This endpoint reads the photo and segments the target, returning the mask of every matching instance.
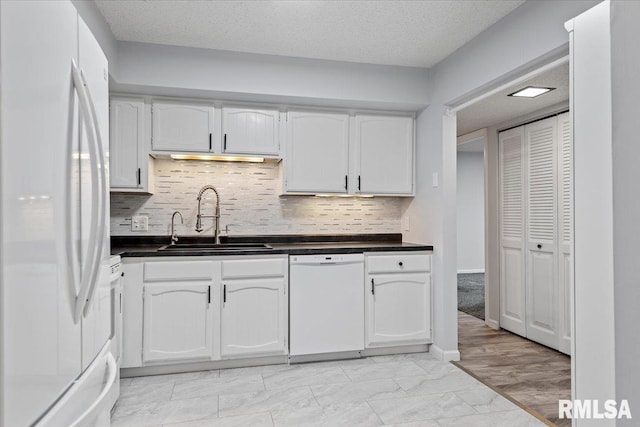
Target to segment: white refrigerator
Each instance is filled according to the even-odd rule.
[[[108,65],[104,53],[70,1],[0,1],[0,8],[0,282],[0,426],[55,426],[108,425],[113,393],[116,388],[117,368],[109,346],[111,323],[111,297],[109,277],[108,177]]]

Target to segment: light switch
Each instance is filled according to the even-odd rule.
[[[402,219],[402,225],[403,231],[407,232],[410,231],[410,224],[411,222],[410,217],[409,215],[405,215]]]
[[[148,231],[148,216],[141,215],[139,216],[132,216],[131,226],[131,230],[134,231]]]

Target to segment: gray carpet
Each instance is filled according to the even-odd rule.
[[[485,316],[484,291],[484,273],[471,273],[467,274],[457,274],[458,290],[458,309],[468,314],[478,318],[484,320]]]

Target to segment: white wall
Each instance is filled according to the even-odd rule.
[[[614,288],[613,197],[611,71],[611,53],[609,3],[604,2],[573,20],[572,69],[572,98],[574,177],[574,248],[573,253],[574,281],[574,332],[573,337],[574,399],[615,399],[616,372],[615,361],[616,356]],[[616,424],[614,420],[580,420],[577,426],[612,426]],[[596,347],[602,350],[593,352]]]
[[[259,102],[277,102],[291,104],[412,111],[423,109],[428,103],[427,69],[375,65],[252,54],[127,42],[118,42],[118,65],[114,72],[113,90],[148,94],[204,97]]]
[[[640,414],[640,370],[637,363],[640,358],[640,341],[637,328],[640,323],[640,290],[637,265],[640,255],[640,188],[640,169],[637,164],[640,157],[640,145],[636,143],[638,135],[638,102],[640,91],[637,82],[640,71],[640,52],[635,42],[640,35],[637,24],[640,20],[640,2],[612,1],[611,16],[612,73],[613,151],[613,191],[614,251],[615,341],[616,399],[629,399],[635,420],[622,420],[618,422],[619,427],[637,425]]]
[[[457,273],[472,273],[484,272],[485,267],[484,246],[484,156],[482,152],[468,152],[458,151],[457,156],[457,208],[458,212],[457,221]]]
[[[445,115],[446,108],[506,82],[566,53],[568,49],[568,37],[563,23],[598,3],[597,1],[528,1],[430,70],[430,105],[417,118],[417,194],[413,201],[409,201],[404,214],[410,218],[411,228],[407,234],[409,240],[432,243],[434,247],[433,267],[434,305],[434,349],[447,358],[459,357],[457,350],[457,324],[456,259],[457,251],[456,214],[456,144],[455,119]],[[439,174],[439,187],[432,187],[432,173]],[[497,229],[488,231],[497,234]]]

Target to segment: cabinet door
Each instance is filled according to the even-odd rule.
[[[221,322],[221,351],[222,357],[241,356],[273,355],[286,354],[287,318],[286,282],[284,278],[229,280],[223,281],[222,289],[223,295]]]
[[[174,103],[153,103],[152,117],[153,121],[152,150],[157,151],[194,152],[213,152],[212,140],[214,111],[213,107],[205,105],[193,105]]]
[[[144,101],[138,100],[113,99],[111,103],[110,114],[110,180],[111,188],[140,188],[142,181],[141,147],[143,143],[144,133]]]
[[[355,117],[355,134],[357,150],[359,154],[357,158],[356,182],[352,188],[356,188],[356,192],[371,194],[412,194],[414,179],[413,157],[414,149],[414,120],[410,117],[360,116]]]
[[[402,344],[426,343],[431,341],[431,308],[430,274],[426,273],[418,274],[401,273],[392,274],[368,275],[366,284],[367,294],[367,347]]]
[[[526,243],[527,253],[526,276],[526,337],[553,348],[558,348],[559,339],[557,269],[557,169],[557,118],[552,118],[525,125],[525,144],[527,148],[526,175],[527,211],[527,236]]]
[[[289,192],[312,193],[346,193],[348,186],[348,154],[349,132],[349,117],[345,114],[326,114],[306,112],[289,112],[287,120],[287,153],[285,161],[285,190]]]
[[[212,333],[212,327],[211,282],[183,281],[179,282],[146,283],[144,289],[144,311],[143,356],[144,362],[198,359],[209,359],[213,358]]]
[[[279,155],[279,112],[275,110],[257,110],[245,109],[223,108],[222,113],[223,139],[223,152],[237,154],[254,154]]]

